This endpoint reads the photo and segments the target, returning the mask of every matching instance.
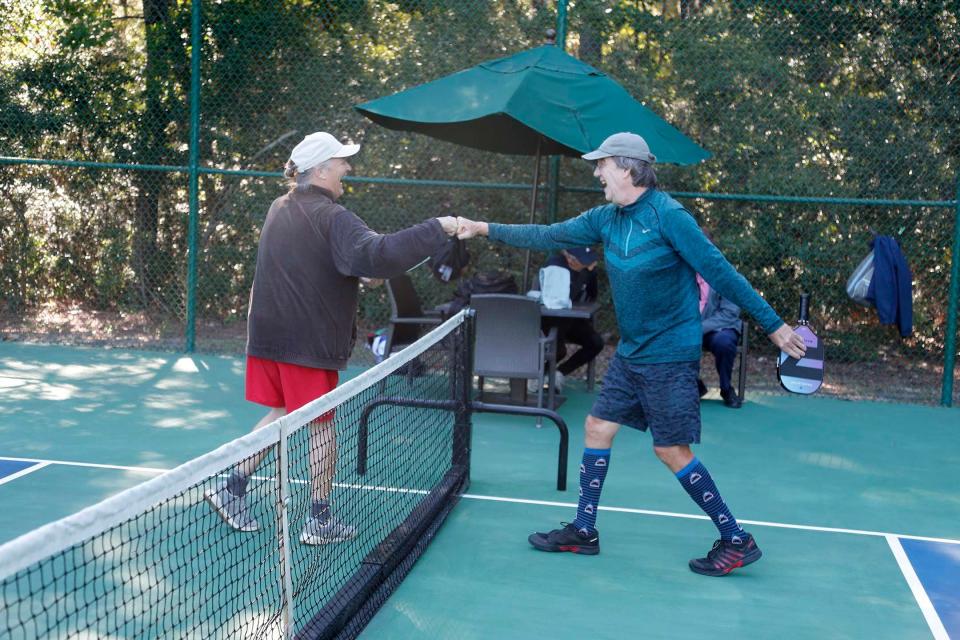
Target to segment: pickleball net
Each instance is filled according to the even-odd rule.
[[[0,638],[349,638],[358,635],[417,560],[469,482],[470,319],[462,311],[406,349],[288,416],[73,515],[30,532],[0,547]],[[235,531],[204,499],[204,494],[217,490],[242,461],[263,458],[248,482],[245,498],[250,516],[259,524],[255,531]],[[348,539],[301,541],[314,498],[324,492],[324,469],[333,469],[329,512],[349,535]]]

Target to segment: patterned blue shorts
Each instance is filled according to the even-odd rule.
[[[655,447],[699,443],[701,430],[700,403],[697,381],[700,361],[662,363],[658,364],[631,364],[617,354],[613,359],[604,378],[602,388],[590,412],[594,417],[644,431],[650,429]]]

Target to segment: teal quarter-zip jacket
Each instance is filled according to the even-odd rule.
[[[589,209],[576,217],[554,225],[521,225],[489,224],[489,239],[518,247],[548,251],[602,243],[621,339],[616,351],[631,363],[648,364],[700,360],[702,339],[699,294],[695,278],[697,271],[718,292],[745,310],[770,334],[785,324],[772,308],[733,267],[703,233],[690,213],[671,197],[656,189],[648,189],[636,202],[624,207],[608,204]]]

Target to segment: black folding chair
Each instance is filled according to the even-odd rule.
[[[386,285],[391,306],[391,315],[384,355],[386,357],[395,352],[414,342],[425,333],[424,329],[442,323],[442,318],[439,312],[433,311],[424,311],[421,301],[409,276],[406,274],[387,280]]]
[[[536,407],[554,409],[558,403],[555,390],[557,340],[556,328],[552,328],[547,336],[542,335],[540,328],[540,304],[527,296],[508,294],[474,294],[469,301],[476,313],[476,333],[474,357],[474,371],[478,378],[480,400],[484,402],[484,381],[486,377],[506,378],[511,381],[510,397],[499,397],[495,401],[503,403],[527,404],[526,380],[533,379],[537,383]],[[546,382],[548,391],[545,404],[543,387]]]

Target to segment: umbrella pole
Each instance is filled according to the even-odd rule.
[[[529,224],[534,224],[537,202],[540,170],[542,137],[538,137],[532,195],[530,205]],[[525,292],[530,285],[529,275],[531,255],[531,250],[527,249],[525,253],[525,258],[523,276],[523,281],[521,287],[521,293]]]

